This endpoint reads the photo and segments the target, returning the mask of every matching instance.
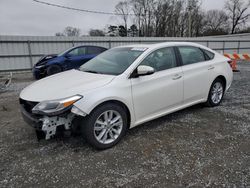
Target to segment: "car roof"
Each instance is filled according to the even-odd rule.
[[[107,49],[108,48],[106,48],[102,46],[88,45],[78,45],[80,46],[75,46],[71,48],[85,47],[95,47]]]
[[[143,48],[154,49],[163,47],[180,46],[190,46],[199,47],[203,48],[208,49],[208,48],[202,45],[196,43],[190,42],[159,42],[161,43],[147,44],[135,44],[123,46],[119,46],[118,48],[126,47],[130,47],[135,48],[135,47],[139,48]]]

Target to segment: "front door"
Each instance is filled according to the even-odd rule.
[[[183,100],[183,77],[182,68],[177,66],[177,62],[175,54],[173,48],[163,48],[157,50],[153,52],[142,61],[139,65],[147,65],[152,67],[156,70],[154,74],[131,79],[132,91],[134,107],[136,119],[136,124],[142,123],[153,118],[161,116],[169,110],[181,105]]]
[[[65,60],[67,64],[68,69],[77,68],[79,67],[86,62],[92,58],[92,56],[87,54],[87,48],[85,47],[80,47],[76,48],[69,52],[66,56],[66,60]]]

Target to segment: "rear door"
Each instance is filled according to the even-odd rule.
[[[180,58],[182,62],[182,68],[184,76],[184,104],[186,104],[194,102],[206,98],[210,88],[211,82],[211,71],[214,69],[213,62],[208,60],[207,59],[204,52],[200,48],[191,46],[182,46],[178,47]]]
[[[141,123],[148,120],[162,115],[167,111],[171,109],[181,105],[183,101],[183,76],[182,69],[177,63],[175,52],[173,48],[162,48],[153,52],[149,55],[142,61],[140,65],[145,65],[150,66],[154,68],[156,72],[154,74],[145,76],[141,76],[137,78],[131,78],[132,92],[136,119],[137,123]]]

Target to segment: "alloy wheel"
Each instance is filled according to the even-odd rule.
[[[109,144],[115,141],[120,135],[122,131],[123,125],[123,121],[121,116],[118,111],[113,110],[110,110],[103,112],[97,119],[94,125],[94,135],[97,141],[103,144]]]
[[[212,92],[211,98],[213,102],[213,103],[218,104],[221,100],[223,96],[223,86],[221,82],[217,82],[213,85],[212,89],[211,93]]]

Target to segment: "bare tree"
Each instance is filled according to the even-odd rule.
[[[177,0],[169,1],[165,0],[161,0],[156,3],[155,13],[154,11],[155,17],[155,36],[160,36],[177,37],[181,35],[182,27],[183,29],[182,15],[184,12],[184,0]]]
[[[115,12],[121,17],[124,23],[124,26],[125,28],[127,32],[128,28],[127,24],[130,10],[129,3],[126,1],[122,1],[118,3],[115,8]]]
[[[139,36],[142,36],[141,26],[142,24],[142,10],[143,12],[142,8],[141,3],[143,0],[131,0],[131,3],[130,1],[132,8],[132,10],[134,14],[134,17],[135,25],[137,25],[139,32]]]
[[[226,13],[222,10],[209,10],[206,14],[206,25],[209,29],[213,30],[226,29],[228,28],[228,17]]]
[[[64,36],[74,36],[79,37],[81,33],[80,29],[78,28],[76,28],[68,26],[68,27],[65,28],[63,32]]]
[[[250,14],[248,13],[247,12],[248,9],[250,5],[250,0],[246,0],[249,1],[245,3],[243,0],[227,0],[227,1],[225,4],[225,9],[227,10],[229,17],[229,18],[231,22],[231,34],[234,34],[239,27],[245,24]]]
[[[132,10],[135,15],[135,19],[137,23],[139,30],[139,35],[142,36],[153,36],[154,31],[153,27],[154,13],[156,11],[154,11],[156,3],[157,0],[131,0],[132,8]]]
[[[168,35],[173,37],[177,37],[181,36],[181,27],[183,30],[182,26],[188,27],[186,26],[187,22],[185,18],[185,22],[183,22],[182,17],[182,15],[186,13],[185,6],[185,1],[181,0],[177,0],[175,1],[172,2],[171,10],[172,8],[170,20],[171,25],[170,23],[168,30],[172,32]]]
[[[201,35],[202,30],[204,26],[204,13],[201,9],[202,0],[189,0],[187,5],[186,6],[186,11],[185,15],[187,15],[187,17],[186,21],[187,25],[186,26],[188,30],[186,32],[186,36],[193,37],[195,37]]]
[[[228,19],[229,19],[225,11],[221,10],[210,10],[205,13],[204,24],[203,36],[204,35],[214,35],[227,34],[229,31],[229,24]]]
[[[169,1],[163,0],[159,0],[156,4],[154,15],[155,17],[154,23],[155,31],[155,36],[159,37],[163,37],[167,35],[168,29],[167,29],[169,25],[169,16],[171,15],[172,7],[171,3]]]
[[[227,34],[231,28],[231,33],[235,33],[237,30],[245,28],[245,24],[249,16],[247,12],[250,5],[250,0],[228,0],[225,4],[225,11],[221,10],[212,10],[205,13],[201,8],[202,0],[129,0],[123,1],[122,1],[116,5],[116,12],[120,14],[123,19],[127,31],[127,23],[129,11],[126,7],[130,7],[131,11],[133,14],[133,23],[138,29],[139,36],[155,36],[166,37],[164,36],[173,37],[185,37],[189,36],[193,37],[205,35],[210,35]]]
[[[66,36],[62,33],[60,32],[58,32],[54,34],[56,35],[54,36]]]

